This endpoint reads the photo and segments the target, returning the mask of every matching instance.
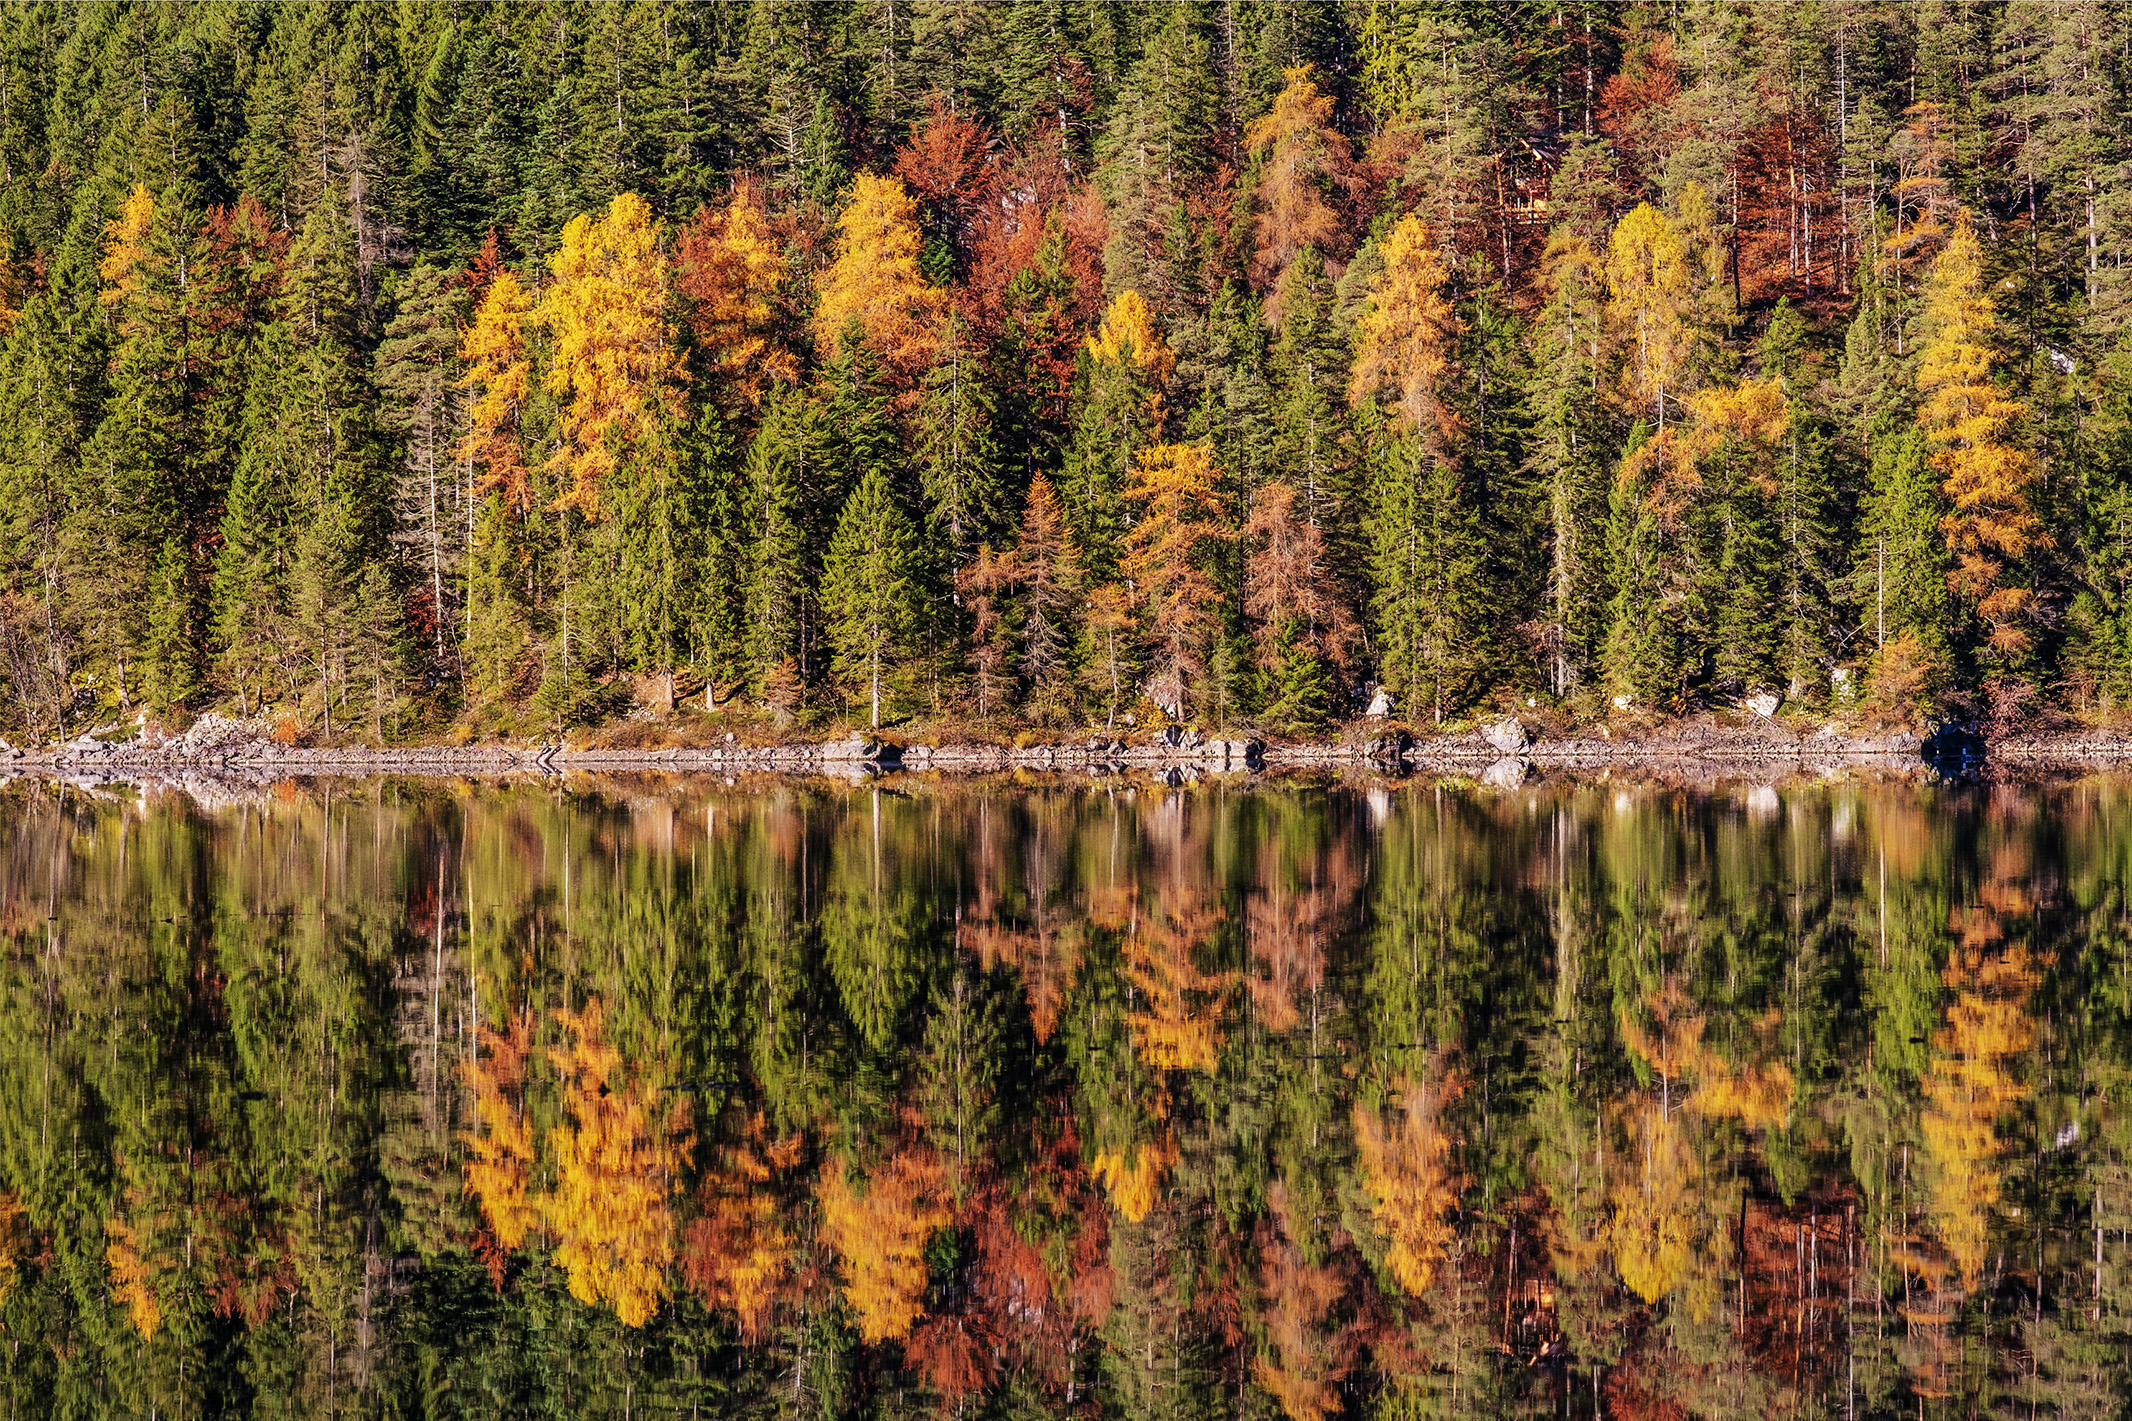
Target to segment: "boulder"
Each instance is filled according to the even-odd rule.
[[[820,752],[824,763],[841,764],[894,764],[900,762],[900,751],[895,747],[859,734],[855,733],[840,740],[824,743]]]
[[[1479,733],[1484,740],[1501,755],[1512,756],[1521,754],[1531,743],[1521,722],[1516,717],[1512,716],[1480,727]]]
[[[1745,703],[1748,709],[1764,720],[1773,717],[1781,702],[1779,695],[1771,690],[1761,690],[1747,697]]]
[[[1612,701],[1613,708],[1618,711],[1627,711],[1633,705],[1633,696],[1624,694],[1613,696]]]
[[[1380,686],[1375,689],[1365,713],[1368,717],[1381,718],[1391,715],[1395,705],[1395,697],[1386,689]]]

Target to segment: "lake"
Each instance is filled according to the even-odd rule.
[[[1833,783],[1218,779],[1179,788],[1114,780],[716,781],[620,777],[562,782],[349,781],[130,792],[18,781],[0,790],[0,1367],[10,1416],[1190,1417],[2121,1415],[2132,1314],[2132,778],[1968,785],[1894,776]]]

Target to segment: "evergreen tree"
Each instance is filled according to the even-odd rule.
[[[893,708],[921,621],[915,540],[884,469],[877,466],[867,471],[847,500],[823,566],[822,595],[825,635],[831,650],[831,668],[851,698],[868,704],[871,726],[880,727],[885,704]]]

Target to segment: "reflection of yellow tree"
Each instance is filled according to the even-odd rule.
[[[1441,1113],[1462,1089],[1456,1078],[1447,1074],[1439,1085],[1409,1084],[1402,1076],[1391,1083],[1394,1108],[1391,1124],[1358,1100],[1353,1115],[1358,1155],[1373,1219],[1390,1244],[1384,1264],[1408,1293],[1418,1296],[1427,1291],[1455,1233],[1446,1216],[1455,1205],[1459,1182],[1451,1167],[1451,1139],[1442,1126]]]
[[[682,1273],[691,1287],[712,1307],[729,1309],[739,1320],[744,1338],[752,1342],[764,1336],[778,1284],[787,1273],[791,1243],[772,1184],[776,1174],[797,1164],[804,1140],[799,1134],[768,1142],[766,1118],[759,1113],[750,1118],[743,1139],[723,1152],[722,1166],[707,1173],[703,1183],[704,1213],[689,1225]]]
[[[627,1326],[642,1326],[656,1311],[673,1251],[673,1227],[669,1202],[677,1158],[691,1146],[686,1097],[662,1105],[655,1086],[626,1076],[619,1052],[604,1039],[601,1005],[595,997],[579,1013],[557,1008],[554,1015],[571,1039],[550,1057],[561,1076],[569,1122],[550,1132],[557,1168],[557,1187],[545,1201],[548,1222],[559,1241],[553,1258],[568,1271],[571,1294],[588,1303],[608,1302]]]
[[[1608,1192],[1614,1215],[1610,1230],[1611,1249],[1621,1280],[1649,1304],[1669,1294],[1687,1269],[1696,1240],[1694,1212],[1701,1172],[1678,1116],[1667,1113],[1659,1102],[1643,1101],[1629,1112],[1631,1146],[1637,1153],[1637,1162],[1616,1175]]]
[[[1102,1181],[1120,1215],[1133,1224],[1143,1221],[1152,1210],[1168,1172],[1178,1157],[1173,1139],[1167,1136],[1160,1143],[1150,1142],[1139,1145],[1129,1159],[1124,1151],[1099,1151],[1090,1165],[1092,1174]]]
[[[2030,904],[2005,864],[2000,864],[1972,907],[1955,913],[1959,941],[1952,951],[1942,979],[1954,995],[1946,1009],[1946,1022],[1934,1037],[1932,1066],[1924,1081],[1921,1127],[1936,1181],[1931,1208],[1932,1220],[1967,1290],[1975,1286],[1984,1261],[1989,1217],[2001,1198],[1997,1118],[2025,1097],[2026,1087],[2012,1078],[2011,1066],[2030,1049],[2035,1031],[2026,1003],[2037,979],[2027,952],[2018,946],[1997,952],[2004,917],[2026,912]]]
[[[586,1303],[606,1302],[627,1326],[643,1326],[656,1311],[673,1254],[673,1223],[670,1202],[678,1162],[692,1145],[686,1098],[663,1104],[656,1080],[628,1078],[619,1051],[605,1040],[602,1007],[595,997],[579,1013],[557,1008],[552,1014],[567,1036],[565,1045],[548,1054],[560,1077],[565,1119],[547,1135],[555,1166],[555,1187],[540,1193],[531,1187],[536,1142],[522,1101],[532,1025],[522,1016],[504,1033],[482,1032],[486,1052],[469,1067],[480,1130],[468,1141],[467,1190],[480,1199],[484,1218],[504,1250],[519,1248],[537,1225],[555,1239],[554,1261],[567,1271],[571,1293]]]
[[[144,1341],[153,1338],[161,1323],[163,1315],[156,1279],[155,1236],[170,1225],[167,1213],[146,1221],[115,1216],[105,1221],[104,1228],[108,1243],[104,1254],[114,1300],[125,1307],[130,1321]],[[129,1203],[137,1207],[140,1202],[138,1191],[129,1191]]]
[[[1160,922],[1150,920],[1125,940],[1126,975],[1141,997],[1142,1005],[1127,1018],[1140,1060],[1151,1069],[1211,1070],[1215,1066],[1221,1036],[1217,1018],[1236,982],[1234,972],[1204,973],[1192,962],[1195,949],[1211,938],[1221,918],[1218,910],[1194,902],[1167,908]]]
[[[924,1250],[934,1233],[951,1219],[939,1196],[942,1170],[931,1157],[907,1151],[896,1154],[869,1173],[863,1194],[852,1189],[840,1162],[832,1161],[823,1172],[817,1195],[825,1236],[843,1264],[845,1297],[856,1313],[862,1340],[869,1344],[906,1337],[922,1313],[928,1273]]]
[[[1669,980],[1663,990],[1646,1000],[1654,1023],[1649,1029],[1624,1014],[1621,1024],[1624,1045],[1651,1065],[1661,1079],[1661,1105],[1669,1114],[1677,1095],[1679,1105],[1707,1119],[1735,1118],[1750,1130],[1781,1127],[1789,1117],[1794,1089],[1793,1072],[1781,1058],[1761,1065],[1750,1061],[1734,1067],[1703,1040],[1706,1024],[1702,1015],[1691,1011],[1677,980]],[[1777,1023],[1775,1012],[1756,1025],[1766,1031]]]

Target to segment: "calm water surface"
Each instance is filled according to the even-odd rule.
[[[897,780],[878,785],[341,783],[201,797],[21,786],[0,790],[0,1376],[9,1416],[743,1417],[2122,1416],[2132,1309],[2132,780],[1974,788],[1904,782],[1681,788],[1593,783],[1141,787]]]

